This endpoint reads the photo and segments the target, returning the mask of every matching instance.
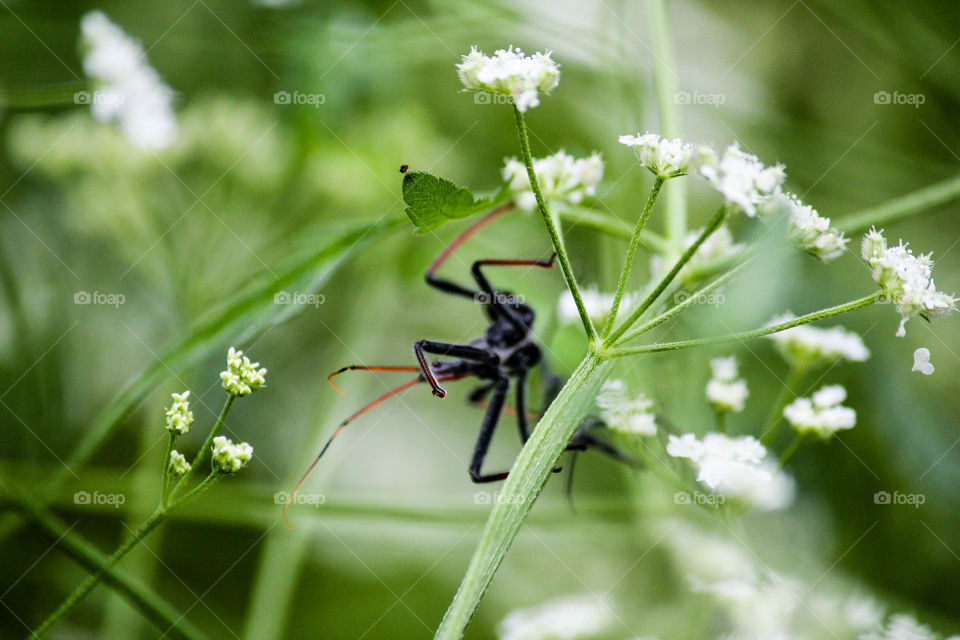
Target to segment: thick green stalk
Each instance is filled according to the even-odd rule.
[[[647,0],[647,14],[651,29],[655,59],[653,66],[653,75],[662,135],[668,138],[682,138],[682,127],[679,106],[676,99],[678,89],[677,84],[676,63],[673,53],[665,0]],[[666,189],[666,237],[677,253],[681,247],[686,233],[686,186],[684,180],[672,180]]]
[[[612,332],[606,339],[606,345],[613,345],[622,334],[633,325],[663,292],[692,257],[702,244],[721,226],[729,213],[726,205],[719,209],[703,230],[697,239],[681,256],[670,271],[660,281],[656,287],[639,306],[633,312],[630,317]]]
[[[563,275],[577,307],[589,343],[594,343],[596,336],[596,331],[586,309],[563,242],[556,225],[548,210],[540,189],[533,165],[533,161],[528,134],[523,113],[514,106],[516,125],[520,140],[522,157],[527,170],[528,178],[535,196],[539,210],[549,233]]]
[[[883,204],[838,219],[835,224],[839,230],[847,232],[857,232],[865,230],[871,226],[891,223],[915,214],[920,213],[939,205],[960,197],[960,175],[934,184],[897,198],[890,200]]]
[[[465,576],[435,635],[435,640],[459,640],[463,634],[520,528],[570,439],[595,400],[596,393],[610,366],[596,353],[590,352],[579,365],[557,397],[549,407],[518,456],[494,506],[487,521],[482,537],[473,555]]]
[[[629,244],[622,269],[619,278],[617,288],[611,309],[601,333],[601,337],[606,336],[612,330],[630,274],[635,253],[640,241],[640,237],[653,208],[664,182],[663,178],[658,177],[655,181],[635,228]]]
[[[606,352],[608,357],[613,358],[656,352],[668,351],[731,342],[742,341],[775,333],[786,329],[848,312],[868,306],[883,298],[884,294],[878,291],[871,295],[846,303],[801,316],[789,321],[752,330],[722,336],[656,344],[633,347],[616,348]]]

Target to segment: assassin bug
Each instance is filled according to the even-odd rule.
[[[508,471],[484,473],[482,468],[511,386],[515,388],[515,412],[521,443],[525,444],[530,435],[526,401],[528,373],[542,362],[542,351],[530,337],[535,315],[533,309],[508,292],[495,289],[485,275],[484,268],[495,266],[521,266],[547,268],[553,267],[555,255],[548,259],[481,259],[472,264],[471,273],[479,289],[469,288],[437,276],[436,272],[461,244],[481,229],[512,208],[512,203],[493,210],[462,232],[437,256],[425,273],[426,284],[443,292],[472,299],[482,304],[489,323],[483,334],[466,344],[457,344],[421,339],[412,345],[417,365],[381,366],[350,365],[333,372],[327,377],[332,387],[343,395],[332,378],[347,371],[398,372],[416,372],[417,376],[382,395],[353,413],[340,423],[296,486],[283,510],[285,521],[287,507],[334,440],[348,424],[367,411],[393,396],[420,383],[427,383],[435,397],[444,398],[447,394],[441,383],[473,377],[482,381],[467,397],[471,403],[488,402],[469,468],[470,477],[474,483],[496,482],[507,478]],[[587,420],[578,430],[566,450],[575,452],[594,447],[618,459],[623,458],[614,448],[589,434],[594,422]],[[562,379],[546,375],[545,404],[549,404],[562,387]],[[427,354],[454,359],[428,361]]]

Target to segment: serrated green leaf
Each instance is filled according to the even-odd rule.
[[[421,171],[413,171],[405,174],[402,185],[403,200],[407,204],[406,213],[416,228],[416,232],[421,233],[438,228],[450,220],[465,218],[490,209],[508,200],[507,185],[504,185],[494,196],[477,198],[469,189],[458,186],[449,180]]]

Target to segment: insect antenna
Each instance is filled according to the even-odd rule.
[[[393,396],[421,382],[421,378],[417,377],[389,391],[356,411],[339,424],[322,448],[320,452],[306,471],[302,476],[283,507],[283,517],[288,529],[292,528],[287,516],[287,510],[302,486],[313,471],[334,440],[348,424],[367,411]]]

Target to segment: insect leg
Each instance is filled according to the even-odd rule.
[[[427,353],[444,356],[451,356],[479,363],[495,366],[499,365],[499,356],[490,351],[467,345],[461,345],[425,340],[420,340],[414,344],[414,352],[424,378],[431,387],[433,394],[438,397],[444,398],[446,394],[445,390],[441,387],[424,354]]]
[[[503,375],[497,379],[492,396],[479,433],[469,471],[471,479],[476,483],[483,483],[499,481],[507,477],[508,472],[504,472],[488,474],[481,474],[481,468],[486,456],[499,419],[501,414],[509,387],[510,380],[507,376]]]

